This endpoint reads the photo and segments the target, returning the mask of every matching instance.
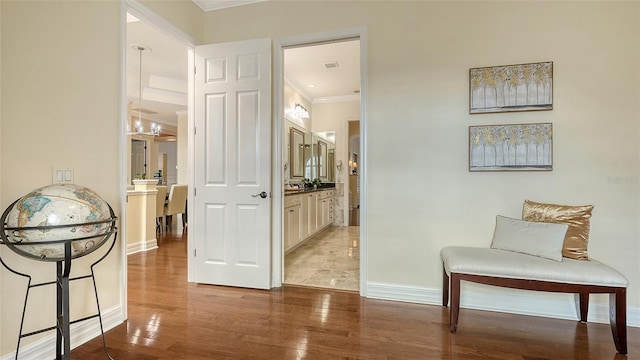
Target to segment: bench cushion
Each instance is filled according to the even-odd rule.
[[[593,259],[588,261],[565,258],[560,262],[533,256],[499,249],[466,247],[446,247],[441,250],[441,256],[446,272],[497,277],[543,281],[574,284],[620,287],[628,287],[628,281],[622,274],[610,267]]]

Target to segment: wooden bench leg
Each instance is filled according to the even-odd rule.
[[[455,273],[451,273],[450,276],[451,280],[450,284],[451,288],[450,290],[451,294],[450,319],[450,332],[455,333],[457,329],[457,325],[459,313],[460,297],[460,275]]]
[[[617,351],[621,354],[627,354],[627,340],[626,317],[626,288],[618,288],[615,292],[610,294],[609,300],[610,314],[610,323],[614,341]]]
[[[449,277],[443,265],[443,281],[442,292],[443,290],[442,304],[444,307],[448,307],[449,297]]]
[[[580,318],[580,322],[585,323],[587,322],[589,302],[589,293],[580,293],[575,295],[576,308]]]

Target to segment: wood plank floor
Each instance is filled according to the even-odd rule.
[[[640,328],[628,328],[629,357],[616,354],[609,325],[550,319],[461,309],[458,332],[452,335],[448,330],[448,309],[438,306],[364,299],[353,293],[288,286],[270,291],[230,288],[186,283],[186,239],[179,232],[159,239],[159,249],[129,256],[129,317],[128,321],[107,333],[107,347],[115,360],[248,359],[522,359],[530,360],[555,359],[640,359]],[[72,351],[72,358],[84,360],[106,359],[99,337]]]

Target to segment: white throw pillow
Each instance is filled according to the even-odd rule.
[[[562,250],[564,238],[569,225],[564,224],[537,222],[532,222],[514,219],[498,215],[496,218],[496,224],[491,247],[496,249],[500,249],[522,253],[550,259],[557,261],[562,261]]]

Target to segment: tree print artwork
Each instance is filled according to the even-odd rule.
[[[469,171],[490,171],[521,170],[548,171],[552,170],[553,157],[552,140],[552,123],[538,123],[534,124],[521,124],[469,126]]]
[[[470,95],[470,114],[517,111],[552,110],[553,106],[553,62],[534,63],[477,68],[470,68],[469,73]]]

